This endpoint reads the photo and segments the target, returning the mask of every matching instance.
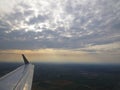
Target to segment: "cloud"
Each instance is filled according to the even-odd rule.
[[[119,55],[120,51],[119,48],[120,50],[120,45],[119,47],[120,43],[120,42],[117,42],[108,44],[96,45],[89,45],[84,48],[80,49],[84,51],[85,49],[85,51],[89,51],[92,52],[90,51],[97,53],[102,53],[115,54]]]
[[[18,1],[16,0],[12,0],[10,4],[7,0],[3,1],[0,1],[0,14],[1,12],[0,19],[0,49],[29,49],[50,48],[59,48],[70,49],[85,48],[89,49],[85,46],[94,45],[95,46],[103,45],[103,46],[107,44],[108,46],[114,43],[119,42],[120,38],[120,11],[119,13],[120,7],[120,1],[116,0],[91,0],[93,1],[85,0],[71,0],[73,1],[67,0],[43,0],[45,1],[39,0],[33,0],[35,1],[29,0],[22,0]],[[2,9],[5,8],[5,11]]]

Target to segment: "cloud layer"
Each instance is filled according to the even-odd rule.
[[[84,50],[88,49],[90,52],[90,46],[92,50],[94,46],[99,46],[113,45],[112,43],[116,43],[114,45],[115,48],[117,45],[117,49],[120,49],[119,45],[120,39],[120,1],[118,0],[33,0],[18,0],[20,1],[15,0],[11,0],[11,3],[6,0],[2,1],[0,1],[0,49],[4,50],[5,49],[33,49],[48,48],[52,48],[73,49],[79,49],[77,48]],[[103,49],[105,48],[101,48],[99,49]]]

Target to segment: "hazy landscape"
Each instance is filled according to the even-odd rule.
[[[40,63],[35,64],[35,69],[33,83],[32,90],[119,90],[120,88],[120,66],[118,65],[110,65],[86,64],[58,64]],[[0,63],[0,76],[2,76],[18,67],[19,66],[23,64],[15,63]]]

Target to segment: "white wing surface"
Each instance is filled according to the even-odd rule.
[[[24,55],[22,55],[23,57],[23,61],[24,59],[25,64],[19,67],[15,70],[9,73],[1,78],[0,79],[0,90],[31,90],[33,76],[34,70],[34,65],[30,64]]]

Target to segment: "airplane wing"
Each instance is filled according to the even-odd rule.
[[[1,78],[0,79],[0,90],[31,90],[33,75],[34,69],[34,65],[30,64],[25,56],[22,54],[23,59],[25,64],[19,67],[13,71],[9,73]]]

